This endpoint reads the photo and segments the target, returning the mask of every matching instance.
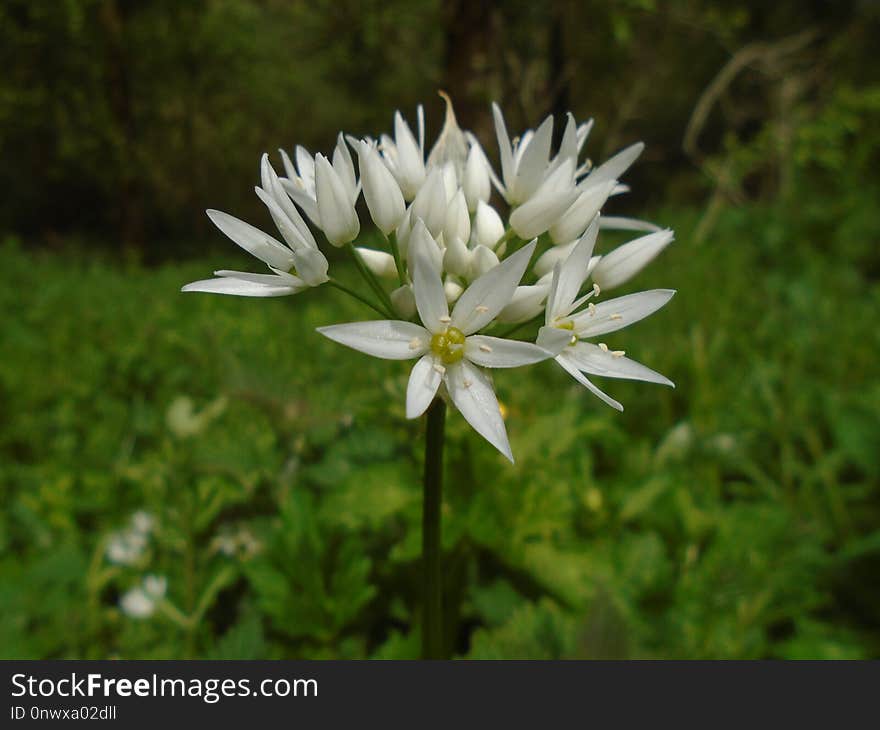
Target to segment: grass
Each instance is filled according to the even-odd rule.
[[[361,306],[328,289],[276,301],[179,294],[180,285],[235,261],[236,255],[145,270],[82,256],[32,253],[11,242],[0,249],[3,357],[0,363],[0,611],[0,646],[6,658],[139,658],[410,657],[418,652],[421,425],[402,418],[407,366],[359,356],[317,336],[315,325],[370,316]],[[678,241],[628,289],[672,287],[680,292],[660,314],[608,338],[608,344],[674,379],[676,388],[606,380],[607,390],[627,407],[623,415],[606,408],[550,363],[496,375],[517,464],[512,468],[450,412],[444,523],[448,628],[445,640],[458,656],[481,658],[606,657],[866,657],[880,650],[880,497],[880,381],[877,362],[880,291],[864,262],[876,254],[859,244],[799,225],[796,215],[756,207],[726,212],[707,243],[692,243],[696,212],[674,209],[655,217],[677,229]],[[114,566],[104,556],[108,536],[144,508],[157,518],[147,549],[135,566]],[[126,617],[118,609],[119,597],[149,572],[168,576],[168,603],[145,621]]]

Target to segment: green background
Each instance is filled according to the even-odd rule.
[[[443,507],[448,648],[453,655],[475,658],[862,658],[880,654],[880,387],[878,158],[880,93],[875,64],[880,11],[873,2],[632,1],[599,3],[374,2],[11,0],[0,7],[0,559],[0,655],[9,658],[404,658],[418,655],[421,424],[402,417],[407,367],[354,354],[316,335],[315,326],[365,317],[366,312],[325,288],[278,301],[182,295],[179,286],[219,268],[252,268],[254,263],[212,227],[202,211],[216,207],[265,227],[271,224],[253,193],[260,153],[300,143],[327,153],[339,128],[359,135],[389,130],[395,107],[413,120],[415,104],[425,102],[431,140],[443,118],[438,88],[453,95],[461,124],[476,131],[494,158],[489,101],[501,102],[512,130],[536,125],[548,112],[597,119],[586,153],[598,161],[638,138],[648,149],[626,178],[634,191],[611,202],[608,213],[637,215],[676,229],[676,242],[625,290],[672,287],[679,293],[660,313],[607,341],[676,381],[676,390],[618,380],[602,383],[627,411],[612,412],[549,362],[495,377],[517,463],[512,468],[453,412],[448,419],[447,482]],[[113,566],[105,556],[107,540],[141,509],[155,517],[147,549],[135,566]],[[119,598],[148,573],[168,576],[168,603],[146,620],[120,612]],[[622,239],[602,234],[600,251]],[[341,279],[355,274],[333,261]]]

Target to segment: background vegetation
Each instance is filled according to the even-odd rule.
[[[631,288],[674,287],[680,292],[664,311],[609,341],[674,379],[677,390],[616,381],[609,386],[626,413],[611,412],[549,364],[497,377],[518,465],[510,467],[455,416],[450,417],[444,533],[447,560],[448,642],[456,655],[477,658],[616,657],[876,657],[880,652],[880,336],[879,87],[871,44],[880,32],[876,3],[630,0],[615,2],[371,2],[11,0],[0,7],[0,305],[5,313],[0,330],[0,655],[19,658],[182,658],[411,657],[417,653],[420,432],[402,417],[406,369],[344,351],[314,334],[314,326],[362,314],[327,290],[272,302],[179,294],[180,284],[247,260],[204,219],[207,206],[263,222],[252,188],[261,152],[300,143],[327,151],[338,129],[371,134],[389,128],[392,110],[426,102],[431,136],[439,126],[438,87],[453,94],[461,122],[490,141],[488,100],[500,100],[518,129],[565,110],[597,119],[588,154],[599,160],[635,138],[649,144],[614,212],[635,213],[676,229],[677,241]],[[149,618],[137,619],[120,611],[120,597],[149,574],[167,577],[167,601]],[[125,567],[108,560],[108,546],[140,511],[153,519],[143,554]]]

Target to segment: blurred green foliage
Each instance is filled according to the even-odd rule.
[[[418,639],[421,424],[402,419],[406,367],[351,353],[316,335],[314,326],[365,314],[325,289],[283,300],[249,300],[178,294],[178,286],[212,266],[208,261],[149,270],[81,257],[28,254],[12,241],[2,249],[4,356],[0,369],[3,510],[0,514],[0,601],[3,655],[19,657],[406,657],[415,655]],[[450,417],[444,516],[449,643],[460,657],[866,657],[880,650],[880,493],[880,381],[877,363],[880,288],[853,262],[864,253],[855,231],[830,221],[824,229],[795,209],[755,206],[723,213],[710,243],[692,241],[699,211],[661,210],[657,219],[677,222],[678,240],[637,286],[672,285],[680,294],[661,312],[611,342],[675,379],[677,390],[617,381],[609,386],[628,408],[620,415],[593,399],[550,363],[497,375],[517,463],[511,468],[456,415]],[[138,510],[147,510],[157,521],[148,548],[136,566],[113,566],[104,556],[108,536]],[[121,614],[118,598],[147,572],[169,577],[168,607],[141,621]]]
[[[179,286],[219,267],[246,268],[252,262],[206,225],[202,209],[215,206],[258,223],[252,185],[260,152],[299,143],[326,151],[338,129],[371,134],[389,127],[392,110],[428,101],[429,128],[436,129],[438,86],[453,93],[461,121],[489,140],[487,102],[498,98],[517,129],[554,110],[598,118],[588,153],[598,159],[637,137],[649,142],[646,157],[627,179],[635,191],[614,206],[676,228],[677,241],[632,287],[675,287],[680,292],[663,311],[608,341],[676,381],[677,390],[619,381],[607,386],[628,408],[620,415],[592,398],[550,363],[496,376],[517,463],[511,468],[454,413],[449,417],[444,522],[448,644],[456,655],[477,658],[636,657],[859,658],[880,655],[880,316],[880,159],[880,93],[872,63],[879,14],[872,3],[622,0],[618,2],[371,2],[12,0],[0,7],[0,233],[0,343],[0,656],[22,658],[176,658],[413,657],[418,651],[421,425],[402,418],[406,367],[354,354],[316,335],[314,327],[366,314],[326,289],[272,302],[178,294]],[[149,573],[168,577],[167,598],[150,618],[136,619],[120,611],[120,599]],[[126,566],[107,559],[114,538],[141,510],[155,521],[142,552]]]

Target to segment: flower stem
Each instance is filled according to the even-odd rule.
[[[442,621],[441,518],[444,430],[446,403],[440,398],[435,398],[427,410],[427,421],[424,472],[422,539],[423,603],[422,632],[422,659],[445,659]]]
[[[397,271],[399,282],[402,287],[406,284],[406,277],[401,258],[396,234],[393,230],[388,236],[388,240]]]
[[[349,295],[372,309],[383,317],[389,317],[389,313],[377,306],[372,302],[352,289],[342,284],[334,279],[330,279],[327,284]]]
[[[352,244],[347,244],[347,248],[353,259],[360,273],[385,307],[391,319],[395,318],[393,314],[394,308],[389,297],[370,269],[366,265]]]

